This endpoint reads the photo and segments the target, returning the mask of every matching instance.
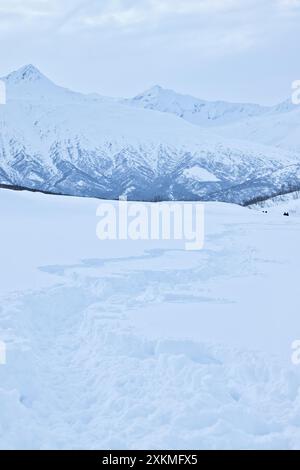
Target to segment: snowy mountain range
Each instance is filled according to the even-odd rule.
[[[269,110],[269,108],[254,104],[229,103],[223,101],[209,102],[187,95],[178,94],[172,90],[165,89],[157,85],[152,88],[137,96],[132,99],[124,100],[124,102],[133,106],[174,114],[179,117],[193,124],[207,127],[211,127],[234,122],[239,121],[246,118],[260,116],[266,114]]]
[[[234,138],[237,136],[241,139],[273,146],[298,152],[300,151],[300,106],[293,105],[290,99],[270,108],[254,104],[231,103],[221,101],[211,102],[198,99],[188,95],[182,95],[170,90],[164,89],[158,85],[132,99],[123,101],[133,106],[174,114],[191,123],[203,127],[214,127],[215,132],[224,137]]]
[[[7,90],[7,104],[0,106],[0,186],[18,186],[54,193],[107,198],[115,198],[126,195],[128,199],[149,200],[169,199],[192,200],[220,200],[244,204],[259,198],[274,196],[283,191],[296,190],[300,184],[300,147],[299,143],[300,110],[287,103],[274,108],[266,108],[258,105],[236,104],[221,102],[210,103],[157,87],[132,99],[118,99],[102,97],[96,94],[86,95],[57,86],[32,65],[28,65],[4,77]]]

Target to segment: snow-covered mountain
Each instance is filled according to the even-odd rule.
[[[1,80],[5,82],[7,89],[8,101],[16,100],[49,103],[57,102],[61,104],[66,103],[82,102],[87,101],[94,101],[98,102],[107,101],[113,101],[113,99],[100,96],[96,94],[84,95],[70,90],[55,84],[43,74],[33,65],[29,64],[20,68],[19,70],[15,71],[4,77]]]
[[[287,100],[275,106],[269,107],[263,107],[255,104],[235,103],[230,103],[222,101],[210,102],[187,95],[183,95],[159,86],[155,86],[131,99],[123,101],[130,105],[177,115],[187,121],[202,127],[215,127],[216,132],[224,137],[237,138],[254,142],[278,147],[300,152],[300,107],[292,104],[291,100]]]
[[[218,134],[228,138],[238,136],[243,139],[289,150],[300,153],[300,106],[295,106],[289,101],[275,107],[266,115],[244,120],[239,122],[232,123],[218,128]]]
[[[30,64],[4,78],[7,88],[7,104],[0,107],[0,184],[23,187],[57,193],[106,198],[117,198],[121,195],[127,195],[129,199],[151,200],[156,199],[214,199],[244,203],[258,196],[278,191],[278,174],[283,175],[286,185],[290,176],[288,168],[299,168],[300,162],[297,152],[282,151],[272,147],[218,136],[208,129],[202,129],[172,114],[132,106],[114,99],[76,93],[56,85]],[[292,184],[300,184],[300,173],[296,179],[292,171]],[[243,192],[237,190],[242,184]],[[258,180],[260,184],[252,184]]]
[[[263,115],[269,112],[270,108],[254,104],[236,103],[230,103],[223,101],[219,101],[211,102],[199,99],[192,96],[179,94],[172,90],[165,89],[157,85],[143,93],[138,95],[133,98],[128,100],[123,101],[130,105],[163,112],[173,114],[194,124],[209,127],[216,126],[228,123],[239,121],[246,118]]]

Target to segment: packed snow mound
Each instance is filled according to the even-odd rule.
[[[191,200],[200,199],[206,200],[213,199],[243,203],[255,196],[251,189],[252,178],[262,178],[262,191],[269,190],[269,175],[299,162],[298,154],[240,140],[220,138],[210,131],[199,128],[171,114],[129,106],[112,100],[73,92],[57,86],[32,66],[26,66],[6,77],[8,103],[0,108],[0,184],[80,196],[92,196],[115,199],[125,195],[130,199],[148,200],[165,199]],[[211,175],[208,181],[187,177],[185,171],[197,166],[202,172]],[[244,199],[227,192],[231,187],[239,184],[246,184],[247,192]]]

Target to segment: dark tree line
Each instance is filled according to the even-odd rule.
[[[294,193],[295,197],[299,197],[300,199],[300,184],[285,184],[281,186],[281,189],[275,192],[268,195],[257,196],[243,203],[243,206],[247,207],[248,206],[258,204],[277,197],[282,196],[289,194]]]

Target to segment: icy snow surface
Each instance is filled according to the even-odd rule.
[[[284,218],[279,210],[268,214],[227,204],[206,203],[206,238],[204,250],[197,252],[185,252],[181,242],[161,242],[99,241],[96,237],[96,209],[99,201],[0,190],[1,243],[0,286],[0,339],[7,343],[7,365],[0,365],[0,448],[22,449],[181,448],[229,449],[233,448],[300,449],[300,369],[291,363],[291,342],[300,337],[299,306],[299,217]]]

